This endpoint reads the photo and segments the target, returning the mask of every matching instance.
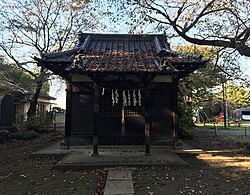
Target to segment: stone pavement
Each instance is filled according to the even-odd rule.
[[[145,156],[145,146],[141,145],[136,145],[132,146],[130,145],[108,146],[99,146],[99,156],[92,156],[92,146],[86,146],[76,149],[67,149],[69,150],[60,149],[59,142],[43,150],[38,151],[32,154],[32,155],[40,157],[41,156],[60,156],[63,158],[52,168],[61,170],[74,169],[80,169],[99,168],[121,166],[155,166],[178,165],[184,165],[188,164],[179,156],[195,155],[205,152],[200,149],[193,148],[184,143],[182,148],[177,150],[172,148],[168,146],[151,146],[151,156]]]
[[[132,170],[135,170],[135,168],[131,169],[121,169],[123,170],[117,169],[111,169],[109,170],[105,186],[104,191],[104,195],[131,195],[135,194],[133,183],[132,174]]]
[[[136,145],[132,146],[130,145],[108,146],[99,146],[99,156],[92,156],[92,146],[86,146],[76,149],[77,148],[67,149],[69,150],[60,149],[60,144],[58,143],[52,145],[49,147],[31,154],[38,157],[45,156],[60,156],[63,158],[52,168],[61,170],[80,169],[89,169],[104,168],[104,170],[108,170],[108,174],[104,190],[104,195],[131,195],[135,194],[134,189],[132,176],[132,172],[136,166],[183,166],[188,164],[179,156],[192,156],[201,154],[205,153],[203,150],[195,148],[183,143],[183,148],[177,149],[173,149],[168,146],[151,146],[151,155],[145,157],[145,146],[141,145]]]
[[[124,146],[122,147],[100,147],[99,152],[99,156],[92,156],[92,148],[85,148],[80,151],[71,153],[67,155],[57,163],[54,167],[56,169],[76,169],[96,167],[102,167],[125,166],[135,166],[156,165],[161,165],[159,166],[168,165],[184,165],[187,163],[174,153],[170,152],[165,148],[151,148],[151,156],[145,156],[144,148],[139,146]]]

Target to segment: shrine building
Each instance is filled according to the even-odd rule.
[[[65,139],[62,145],[67,147],[93,144],[93,154],[98,154],[98,144],[145,144],[145,153],[150,154],[150,144],[159,143],[163,144],[172,143],[174,146],[178,140],[177,131],[177,122],[178,118],[177,109],[177,103],[178,83],[181,79],[199,68],[204,66],[208,60],[203,58],[199,55],[182,53],[171,50],[165,35],[154,34],[142,35],[118,34],[96,34],[80,33],[78,42],[74,48],[70,50],[62,52],[45,54],[43,58],[37,58],[38,64],[50,70],[55,74],[61,76],[66,82],[66,106]]]

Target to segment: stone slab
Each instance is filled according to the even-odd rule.
[[[142,149],[135,147],[129,151],[125,152],[120,148],[107,148],[99,150],[99,156],[92,156],[91,150],[86,150],[76,151],[71,153],[67,155],[56,164],[54,168],[57,169],[70,169],[70,166],[72,169],[77,168],[81,168],[87,167],[85,168],[96,167],[103,167],[126,166],[137,166],[154,165],[158,165],[162,166],[167,165],[186,165],[187,163],[177,155],[175,153],[167,151],[166,149],[159,148],[155,148],[151,150],[151,155],[147,157]]]
[[[87,146],[75,149],[76,148],[72,148],[67,150],[60,149],[60,144],[58,143],[44,149],[36,152],[31,155],[36,156],[55,156],[59,155],[61,159],[53,168],[54,169],[62,170],[75,169],[81,169],[104,168],[107,170],[111,170],[111,168],[123,167],[131,167],[131,170],[139,166],[153,166],[188,165],[181,157],[188,155],[196,156],[200,154],[205,153],[204,151],[190,146],[186,144],[183,144],[183,148],[177,150],[167,146],[151,146],[151,156],[145,156],[145,145],[124,145],[114,146],[100,145],[98,151],[100,155],[98,156],[92,156],[93,148],[92,146]]]
[[[109,171],[109,173],[107,179],[109,181],[125,181],[127,180],[132,181],[132,176],[131,171],[121,170],[115,170],[113,171]]]
[[[114,181],[116,182],[112,181],[114,182],[107,182],[105,186],[104,193],[104,195],[113,195],[130,194],[134,194],[134,190],[133,183],[130,181]]]
[[[132,175],[131,171],[123,170],[110,170],[108,174],[106,184],[105,183],[104,195],[129,195],[135,194],[133,183]]]
[[[74,151],[72,150],[66,150],[60,149],[60,144],[58,141],[58,143],[50,145],[50,146],[44,149],[42,149],[38,151],[32,153],[29,155],[33,158],[42,158],[51,157],[62,158],[66,156],[66,155],[71,153]]]

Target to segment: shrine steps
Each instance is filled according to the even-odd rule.
[[[98,144],[101,145],[144,145],[145,143],[145,136],[132,134],[130,135],[123,135],[125,136],[119,135],[99,135],[98,140]],[[68,147],[75,146],[81,146],[92,145],[93,143],[93,137],[91,136],[81,136],[83,137],[76,136],[78,137],[71,136],[67,143],[62,141],[61,146],[63,147],[70,146]],[[161,146],[175,146],[174,141],[172,137],[168,135],[152,135],[150,139],[150,145]],[[182,145],[181,144],[177,142],[178,145]]]

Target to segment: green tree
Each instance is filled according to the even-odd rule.
[[[7,82],[14,85],[14,86],[19,87],[25,90],[26,91],[31,93],[33,89],[33,87],[31,84],[35,82],[33,77],[29,74],[18,67],[16,64],[8,62],[4,56],[5,55],[0,55],[0,78],[1,82]],[[50,89],[50,83],[51,82],[47,81],[43,84],[41,91],[41,94],[48,94]]]
[[[222,112],[224,112],[224,106],[222,98],[215,96],[213,95],[215,94],[212,94],[207,102],[203,105],[203,109],[199,111],[204,111],[208,117],[211,121],[215,121],[216,116],[217,116]]]
[[[225,89],[226,93],[229,107],[229,111],[233,111],[235,109],[239,108],[250,107],[250,90],[246,85],[242,84],[238,84],[234,82],[230,81],[225,85],[226,87]],[[222,90],[220,90],[214,95],[218,98],[222,99]]]
[[[36,61],[34,60],[34,56],[41,57],[46,53],[51,52],[59,52],[74,46],[74,42],[78,32],[82,30],[88,29],[98,28],[98,18],[89,10],[88,1],[60,0],[29,0],[25,1],[13,0],[12,1],[2,0],[0,3],[1,9],[0,13],[1,29],[0,29],[5,36],[1,36],[0,47],[5,53],[19,68],[30,75],[34,79],[33,88],[34,93],[32,94],[30,107],[27,113],[29,117],[35,114],[36,110],[37,100],[42,88],[43,84],[47,81],[51,79],[51,74],[43,67],[37,67]]]
[[[27,90],[27,91],[31,91],[32,89],[30,84],[34,82],[33,78],[30,75],[19,68],[14,64],[6,61],[4,58],[4,56],[2,56],[2,62],[0,66],[1,77],[2,81],[4,80],[14,84],[18,86]]]
[[[180,81],[180,94],[183,99],[184,97],[184,101],[188,102],[192,102],[192,106],[194,110],[198,110],[200,108],[198,107],[203,107],[210,99],[212,95],[211,90],[213,88],[221,83],[221,76],[222,72],[220,67],[214,64],[216,64],[216,57],[215,53],[219,49],[215,47],[202,46],[188,45],[183,45],[185,46],[181,46],[175,47],[175,49],[182,52],[200,54],[205,58],[209,58],[210,60],[206,65],[206,66],[195,71],[195,72],[184,78]]]
[[[216,54],[219,49],[218,47],[187,45],[174,47],[174,49],[182,52],[200,54],[204,57],[211,59],[206,65],[206,67],[197,70],[193,73],[186,77],[181,80],[179,84],[180,94],[180,98],[183,104],[180,104],[184,110],[192,111],[184,115],[180,113],[180,116],[186,116],[185,119],[181,119],[181,121],[187,121],[188,119],[192,119],[193,114],[198,113],[201,109],[206,112],[209,118],[213,118],[223,111],[223,101],[221,96],[221,98],[214,96],[214,88],[220,86],[224,81],[225,83],[226,76],[230,75],[232,79],[233,78],[238,78],[242,74],[241,72],[234,63],[234,59],[230,59],[232,66],[225,67],[224,63],[218,63],[218,57]]]
[[[244,85],[239,85],[235,83],[230,82],[227,86],[227,90],[228,98],[229,102],[230,102],[235,105],[235,107],[239,108],[240,107],[249,107],[250,105],[250,92],[249,88],[248,88]]]

